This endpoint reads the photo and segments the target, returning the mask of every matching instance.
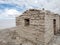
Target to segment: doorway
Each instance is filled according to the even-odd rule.
[[[53,23],[54,35],[56,35],[56,19],[53,19]]]
[[[30,24],[30,20],[28,19],[24,19],[25,23],[25,26],[29,26]]]

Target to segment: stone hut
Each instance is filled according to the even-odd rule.
[[[59,20],[60,19],[60,16],[58,14],[56,14],[47,10],[30,9],[25,11],[23,14],[18,17],[16,17],[16,25],[19,26],[19,30],[17,30],[22,38],[23,37],[31,41],[32,42],[33,42],[31,45],[34,45],[33,43],[35,43],[36,45],[48,45],[49,42],[53,39],[54,35],[56,35],[59,30],[60,27]],[[23,45],[23,44],[22,44]],[[25,44],[24,45],[25,45]],[[29,45],[30,45],[30,44]]]

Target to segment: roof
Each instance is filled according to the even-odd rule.
[[[22,13],[22,15],[30,11],[37,11],[41,13],[43,13],[55,15],[59,15],[60,17],[60,15],[55,13],[48,10],[42,9],[43,10],[39,9],[30,9],[26,10],[26,11]],[[21,16],[20,14],[19,18]]]

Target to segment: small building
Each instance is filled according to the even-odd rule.
[[[29,40],[30,42],[33,42],[31,45],[48,45],[49,42],[53,39],[54,35],[56,35],[60,28],[60,22],[59,21],[60,21],[60,15],[56,14],[47,10],[30,9],[25,11],[23,14],[18,17],[16,17],[16,25],[19,26],[19,30],[17,30],[22,38],[23,37]],[[35,44],[32,44],[35,43]],[[22,31],[21,31],[22,30]],[[22,44],[23,45],[23,44]],[[24,45],[25,45],[25,44]],[[30,45],[30,44],[29,45]]]

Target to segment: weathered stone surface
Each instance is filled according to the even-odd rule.
[[[35,9],[31,9],[26,11],[25,13],[23,13],[23,15],[21,17],[17,17],[17,27],[19,25],[21,26],[20,28],[21,30],[17,31],[23,35],[23,37],[25,37],[29,39],[31,38],[32,41],[35,41],[35,36],[37,38],[38,41],[35,42],[39,42],[40,41],[40,42],[44,42],[43,44],[46,44],[47,45],[48,42],[53,38],[54,35],[54,27],[53,26],[54,24],[53,24],[53,19],[56,19],[56,34],[59,29],[60,26],[59,26],[59,15],[57,14],[52,13],[53,12],[47,11],[47,10],[35,10]],[[25,23],[24,23],[24,20],[25,18],[29,18],[30,19],[30,25],[27,27],[24,26]],[[24,30],[25,32],[23,32],[23,34],[21,33],[21,30]],[[22,29],[21,27],[23,27]],[[37,31],[35,32],[35,31]],[[25,34],[27,34],[25,35]],[[32,35],[30,36],[30,35]],[[36,36],[36,35],[38,35]],[[22,26],[21,25],[22,25]],[[26,32],[26,33],[25,33]],[[25,34],[24,34],[25,33]],[[25,36],[24,35],[25,35]],[[27,36],[26,35],[27,35]],[[31,37],[32,36],[32,37]]]

